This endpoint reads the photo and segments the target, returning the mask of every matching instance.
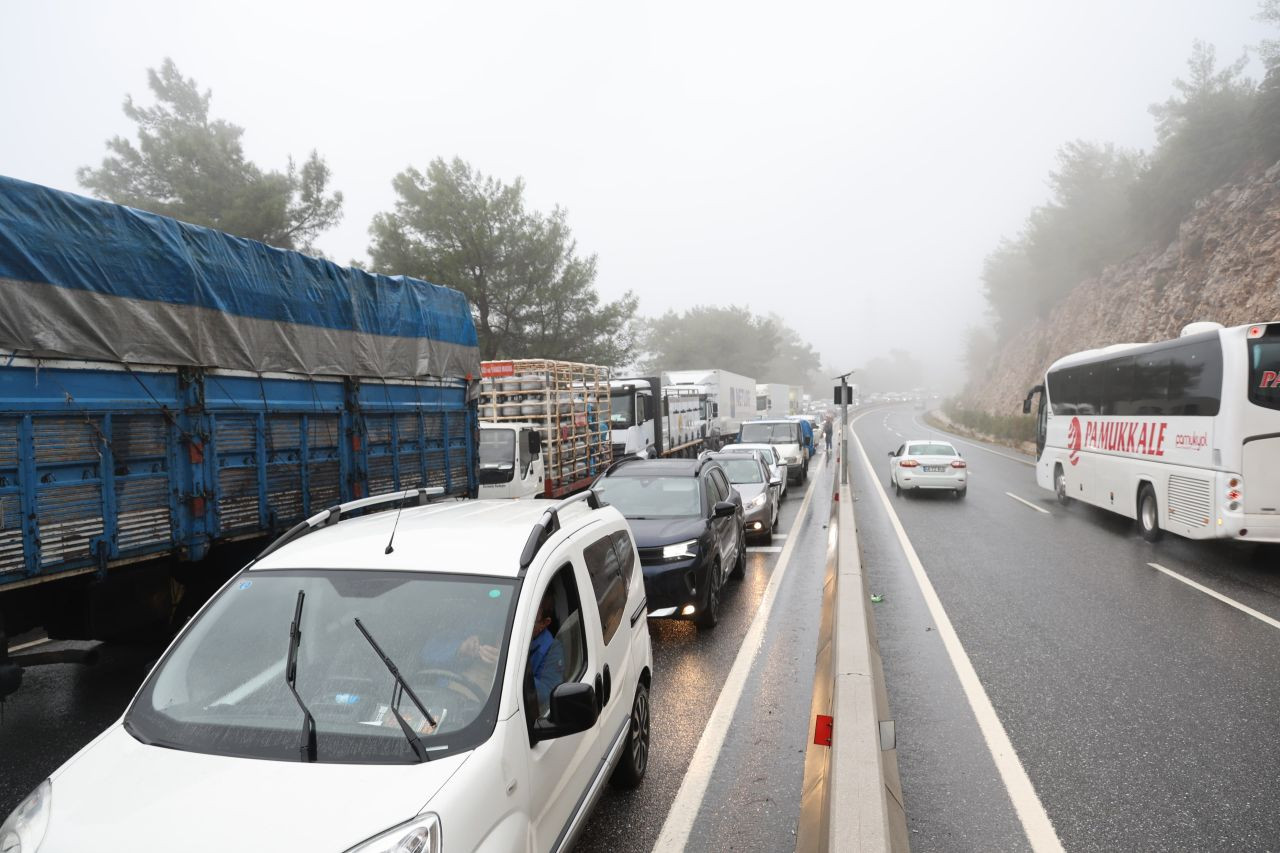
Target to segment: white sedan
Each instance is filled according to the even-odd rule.
[[[967,492],[967,464],[951,443],[937,440],[913,440],[905,443],[896,450],[889,452],[890,462],[890,479],[897,495],[914,490],[950,490],[958,498],[963,498]]]
[[[785,497],[787,489],[788,480],[786,467],[777,453],[774,445],[763,443],[737,443],[723,446],[720,452],[734,452],[753,453],[759,456],[769,469],[771,474],[771,481],[775,479],[780,480],[780,499]]]

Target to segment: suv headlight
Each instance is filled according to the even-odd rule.
[[[663,546],[662,556],[664,560],[677,560],[696,556],[698,540],[689,540],[689,541]]]
[[[49,823],[51,799],[51,782],[47,778],[26,798],[17,807],[0,827],[0,851],[7,853],[35,853],[43,840]]]
[[[761,506],[765,503],[766,495],[762,492],[750,501],[747,505],[747,509],[753,509]]]
[[[442,848],[440,820],[437,815],[429,813],[414,818],[409,821],[385,831],[349,849],[344,853],[440,853]]]

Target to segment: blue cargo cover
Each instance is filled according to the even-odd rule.
[[[478,339],[466,297],[456,290],[403,276],[378,275],[150,213],[0,176],[0,348],[35,357],[92,359],[137,364],[196,366],[337,376],[479,378]]]

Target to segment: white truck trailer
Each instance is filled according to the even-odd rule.
[[[707,445],[714,450],[733,441],[743,421],[756,417],[756,384],[754,379],[720,369],[675,370],[664,373],[662,378],[665,396],[682,396],[705,397],[709,410],[705,413]]]
[[[574,362],[534,359],[482,362],[478,414],[480,431],[479,498],[561,497],[585,489],[613,459],[610,441],[610,395],[609,368]]]

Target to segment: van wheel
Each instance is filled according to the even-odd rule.
[[[701,629],[714,629],[718,623],[718,613],[720,604],[721,570],[720,565],[717,561],[711,568],[708,574],[707,582],[708,588],[706,600],[701,611],[696,618],[696,624]]]
[[[1138,522],[1143,538],[1149,542],[1156,542],[1160,540],[1163,534],[1158,521],[1158,502],[1153,488],[1148,484],[1144,484],[1139,491],[1138,504]]]
[[[1070,503],[1071,499],[1067,493],[1067,485],[1065,476],[1065,472],[1062,466],[1059,464],[1055,466],[1054,483],[1056,496],[1058,501],[1061,505],[1066,506]]]
[[[637,687],[630,718],[630,727],[624,752],[610,779],[611,784],[617,788],[630,789],[637,787],[644,778],[647,768],[649,753],[650,718],[649,709],[649,690],[642,681]]]

